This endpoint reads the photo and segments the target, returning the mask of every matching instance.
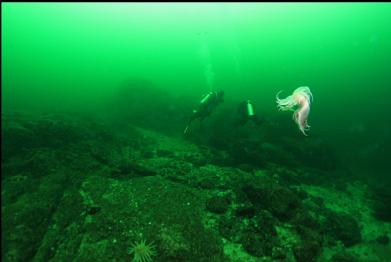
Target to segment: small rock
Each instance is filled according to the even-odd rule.
[[[358,261],[357,258],[350,254],[346,252],[341,252],[336,254],[331,258],[331,261],[334,262],[356,262]]]
[[[92,215],[94,215],[100,211],[101,211],[101,207],[99,206],[90,206],[89,208],[88,206],[87,213],[87,214]]]
[[[387,235],[384,235],[377,237],[376,240],[379,244],[387,245],[390,241],[390,239]]]
[[[174,153],[168,150],[162,149],[158,149],[156,152],[157,156],[160,157],[173,157],[174,155]]]
[[[324,206],[324,199],[320,197],[311,197],[311,199],[314,203],[320,207]]]
[[[260,235],[253,232],[245,232],[247,233],[243,235],[241,242],[242,243],[245,250],[250,254],[257,257],[267,256],[271,256],[272,254],[272,249],[274,245],[274,238],[266,239],[261,236]]]
[[[222,217],[219,223],[219,231],[222,236],[226,238],[235,243],[241,242],[240,241],[240,237],[242,233],[241,230],[242,232],[241,220],[234,217]]]
[[[214,197],[213,197],[207,201],[206,206],[207,210],[213,213],[219,214],[223,214],[224,213],[228,210],[229,206],[229,201],[226,197],[216,196]]]
[[[301,262],[309,262],[313,261],[315,262],[320,253],[321,247],[318,242],[314,241],[307,241],[294,248],[294,255],[296,259],[296,261]]]
[[[345,213],[338,213],[332,212],[334,213],[329,214],[328,219],[326,223],[326,229],[331,235],[337,239],[342,241],[346,247],[352,246],[361,242],[362,238],[360,229],[358,224],[356,220],[351,216]]]
[[[251,218],[255,216],[256,211],[253,206],[244,206],[236,209],[235,212],[236,216],[243,217]]]

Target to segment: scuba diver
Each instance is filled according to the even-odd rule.
[[[237,124],[241,125],[242,126],[246,124],[249,120],[253,121],[256,125],[259,125],[263,123],[263,120],[260,119],[255,115],[254,106],[251,100],[245,100],[239,104],[238,109],[239,118],[237,122]]]
[[[201,100],[199,104],[198,109],[194,109],[192,114],[186,127],[183,134],[187,134],[189,129],[190,124],[196,119],[199,118],[200,120],[200,127],[201,129],[202,121],[207,117],[208,117],[217,106],[219,104],[223,102],[224,91],[220,90],[218,91],[212,91],[205,95]]]

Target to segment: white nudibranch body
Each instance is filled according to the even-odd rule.
[[[296,123],[303,134],[307,136],[306,132],[310,127],[308,124],[308,118],[310,110],[310,106],[313,99],[313,96],[308,86],[303,86],[298,88],[289,96],[281,100],[278,96],[282,91],[278,92],[276,96],[276,100],[278,109],[282,111],[294,111],[293,115],[293,119]]]

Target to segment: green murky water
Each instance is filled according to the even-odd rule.
[[[73,261],[83,261],[92,256],[89,250],[102,250],[96,256],[105,261],[116,258],[120,261],[130,260],[135,252],[125,252],[140,233],[157,245],[150,255],[159,261],[227,261],[223,253],[233,261],[251,261],[253,257],[269,256],[278,261],[277,254],[255,252],[262,241],[252,235],[236,240],[231,236],[245,234],[237,228],[238,232],[220,230],[220,235],[205,233],[204,238],[227,238],[223,252],[216,246],[211,252],[201,251],[203,238],[194,233],[182,236],[180,232],[205,231],[198,220],[190,229],[173,226],[180,218],[173,218],[163,222],[155,217],[170,214],[169,204],[175,194],[164,197],[163,188],[168,188],[202,210],[205,201],[224,213],[224,200],[213,198],[214,192],[218,195],[232,194],[237,199],[234,188],[248,188],[241,185],[259,173],[279,174],[283,185],[298,185],[309,194],[330,196],[329,203],[338,202],[328,193],[303,186],[312,185],[328,188],[326,184],[335,182],[332,188],[358,181],[378,194],[374,199],[382,199],[377,218],[389,220],[389,190],[378,188],[390,182],[388,157],[391,147],[390,91],[391,33],[391,3],[76,3],[2,3],[2,162],[4,166],[2,180],[4,201],[2,207],[9,232],[2,235],[2,256],[8,261],[64,261],[67,240]],[[292,119],[292,112],[279,111],[276,102],[277,92],[283,99],[300,86],[309,86],[313,96],[308,119],[309,129],[305,137]],[[224,99],[205,120],[201,129],[197,119],[191,123],[188,136],[182,135],[188,119],[206,93],[224,89]],[[129,192],[133,200],[121,204],[133,206],[149,199],[154,206],[160,196],[166,204],[158,213],[117,209],[113,214],[124,219],[135,212],[136,219],[125,226],[109,214],[126,194],[121,191]],[[302,255],[311,248],[286,244],[280,253],[290,254],[292,260],[328,259],[325,242],[316,240],[323,251]],[[255,114],[262,120],[262,125],[235,125],[240,102],[249,99],[253,102]],[[37,204],[43,215],[39,217],[27,210],[26,194],[33,192],[38,202],[42,195],[53,205]],[[17,216],[18,212],[27,212],[26,217],[42,226],[38,232],[31,232],[34,245],[23,238],[23,228],[35,227]],[[353,255],[365,253],[350,247],[361,241],[354,235],[337,237]],[[264,182],[246,197],[255,207],[256,218],[267,219],[255,203]],[[108,220],[116,230],[108,229],[80,240],[79,236],[105,224]],[[231,181],[230,174],[216,167],[239,169],[246,173],[231,176],[244,177],[242,181]],[[359,224],[372,225],[381,233],[384,226],[368,220],[364,213],[363,218],[357,217]],[[84,214],[82,221],[68,218],[59,208],[71,208],[77,216]],[[147,212],[154,223],[165,223],[172,226],[147,229]],[[62,225],[58,231],[47,229],[62,222],[84,229],[79,232]],[[146,183],[156,190],[156,196],[144,195],[149,189],[133,177],[146,179]],[[285,214],[266,208],[277,220],[286,221]],[[201,200],[195,199],[185,190],[201,189]],[[377,236],[363,234],[363,243],[372,243]],[[369,254],[388,254],[389,249],[373,249]],[[182,212],[186,216],[203,213],[197,209]],[[69,188],[58,190],[58,184],[70,183]],[[191,238],[198,239],[194,245],[186,244]],[[28,256],[20,255],[21,250],[26,248]],[[231,199],[230,209],[238,203]],[[83,201],[74,195],[80,191]],[[275,247],[280,245],[270,240],[269,244]],[[136,191],[144,196],[136,199]],[[166,185],[166,178],[175,184]],[[381,255],[373,261],[383,261]],[[104,174],[111,174],[106,182]],[[172,208],[181,208],[177,202]],[[140,226],[140,232],[131,231]],[[186,186],[180,189],[175,183]]]

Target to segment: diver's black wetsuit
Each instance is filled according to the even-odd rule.
[[[249,120],[253,121],[256,125],[259,125],[263,123],[263,120],[259,119],[255,114],[255,111],[253,103],[249,100],[245,100],[239,104],[238,109],[239,119],[237,120],[237,124],[242,126],[246,124]]]
[[[198,109],[193,110],[193,113],[189,120],[188,124],[184,131],[185,135],[188,131],[190,125],[195,119],[199,118],[201,124],[204,119],[210,115],[217,106],[219,104],[223,102],[224,91],[212,91],[205,95],[201,100]]]

